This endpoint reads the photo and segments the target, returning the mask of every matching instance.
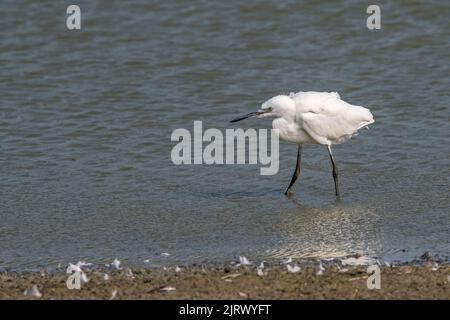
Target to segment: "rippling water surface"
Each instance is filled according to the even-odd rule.
[[[329,258],[357,253],[397,260],[411,260],[425,251],[450,256],[449,192],[450,4],[444,1],[417,1],[381,2],[382,30],[370,32],[366,27],[366,6],[357,1],[312,1],[308,3],[260,1],[252,4],[235,1],[76,1],[82,11],[82,31],[68,31],[65,26],[67,4],[59,1],[3,1],[0,5],[0,250],[0,267],[24,270],[84,259],[93,262],[108,262],[116,257],[137,265],[147,258],[153,266],[169,263],[227,262],[242,254],[254,260],[308,257]],[[259,166],[174,166],[170,159],[170,133],[178,127],[192,129],[193,120],[203,120],[203,127],[225,129],[232,117],[255,110],[267,97],[299,90],[338,91],[346,101],[371,108],[377,123],[334,151],[341,173],[342,202],[335,202],[329,159],[323,146],[306,146],[303,150],[303,172],[290,200],[283,195],[295,165],[295,146],[284,142],[280,148],[280,173],[274,176],[259,176]],[[245,127],[269,127],[269,120],[240,122]]]

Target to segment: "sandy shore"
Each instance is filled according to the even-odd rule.
[[[133,270],[126,268],[114,271],[103,269],[86,270],[86,275],[89,281],[82,284],[80,289],[69,290],[65,284],[69,275],[62,271],[50,274],[44,273],[10,273],[4,272],[0,274],[0,299],[169,299],[450,299],[450,265],[440,266],[436,269],[429,266],[381,267],[381,289],[368,290],[367,285],[368,275],[366,266],[352,266],[340,271],[337,265],[330,265],[321,275],[317,274],[317,267],[310,266],[302,267],[298,273],[288,273],[286,266],[265,267],[263,275],[258,275],[255,267],[247,266],[210,267],[194,266],[177,269],[173,267],[167,268]],[[35,285],[42,296],[38,297],[28,290],[28,296],[23,293]]]

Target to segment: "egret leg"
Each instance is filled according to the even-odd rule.
[[[332,175],[333,175],[335,187],[336,196],[338,196],[340,195],[339,191],[338,174],[338,169],[332,153],[330,145],[327,145],[328,152],[332,163],[333,169]]]
[[[301,158],[302,144],[298,144],[297,154],[296,167],[290,183],[286,191],[285,190],[285,195],[287,195],[291,192],[291,188],[297,179],[300,173]]]

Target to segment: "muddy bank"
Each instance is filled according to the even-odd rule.
[[[368,275],[366,266],[349,266],[344,269],[334,265],[328,266],[321,273],[317,267],[308,266],[295,273],[289,272],[286,266],[267,267],[257,272],[257,268],[249,266],[206,267],[198,266],[179,268],[168,268],[132,270],[127,268],[112,271],[107,269],[84,270],[87,282],[81,283],[81,289],[68,290],[66,283],[68,276],[64,271],[50,274],[46,273],[10,273],[4,272],[0,274],[0,299],[177,299],[450,299],[450,269],[449,265],[436,267],[424,266],[415,266],[381,267],[381,289],[368,290],[367,285]],[[30,290],[35,285],[37,290]]]

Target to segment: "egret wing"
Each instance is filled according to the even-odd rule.
[[[373,122],[372,116],[368,110],[362,107],[356,106],[344,106],[340,109],[324,108],[324,112],[319,113],[309,112],[303,113],[299,115],[300,125],[314,140],[321,144],[330,144],[341,143],[347,140],[358,131],[357,130],[366,125]]]
[[[311,91],[307,92],[299,92],[290,96],[295,101],[296,113],[296,123],[300,126],[318,143],[323,144],[331,144],[344,142],[352,136],[359,129],[369,124],[374,122],[373,117],[369,110],[363,107],[352,105],[342,100],[337,92],[316,92]]]

